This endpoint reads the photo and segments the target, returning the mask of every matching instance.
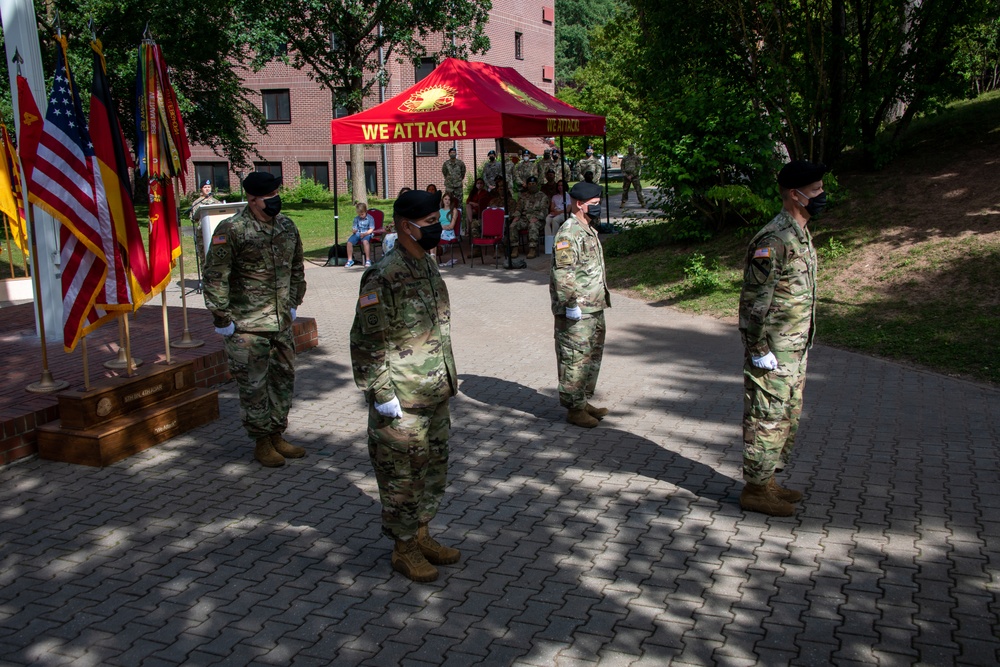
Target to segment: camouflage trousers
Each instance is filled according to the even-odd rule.
[[[254,439],[285,431],[294,388],[294,365],[295,353],[292,326],[283,331],[254,333],[238,332],[225,338],[224,344],[230,372],[237,382],[239,390],[241,419],[250,438]]]
[[[645,205],[644,198],[640,181],[638,177],[630,178],[626,176],[623,179],[622,202],[623,206],[627,201],[630,185],[635,191],[639,204],[643,206]]]
[[[436,514],[445,490],[449,452],[450,410],[448,400],[428,409],[402,409],[403,417],[394,419],[382,416],[375,409],[373,404],[369,406],[368,435],[368,451],[376,476],[382,508],[382,532],[393,539],[407,540],[415,536],[419,524],[429,522]]]
[[[581,320],[575,321],[560,315],[555,315],[555,343],[559,384],[558,388],[561,405],[569,409],[584,409],[589,398],[593,398],[602,361],[606,332],[604,312],[585,314]]]
[[[515,244],[519,243],[519,236],[522,229],[527,230],[528,234],[528,245],[537,247],[544,225],[544,219],[538,220],[531,222],[528,218],[521,216],[511,222],[509,229],[509,237],[511,244]]]
[[[445,183],[445,191],[453,198],[457,198],[458,202],[460,203],[464,201],[463,191],[464,189],[464,183],[460,181],[456,183]]]
[[[793,449],[801,413],[807,363],[807,350],[784,352],[774,352],[779,365],[778,369],[770,371],[754,367],[748,357],[744,367],[744,415],[743,419],[744,459],[743,475],[746,481],[755,484],[764,484],[773,477],[776,467],[783,467],[789,463]]]

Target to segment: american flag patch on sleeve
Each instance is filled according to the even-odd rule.
[[[368,292],[370,293],[362,294],[359,298],[359,307],[363,308],[375,305],[379,303],[378,295],[374,292]]]
[[[227,240],[226,234],[213,235],[212,242],[213,245],[220,244],[225,244]]]
[[[570,247],[570,242],[566,240],[565,240],[558,242],[555,247],[556,250],[566,249]]]
[[[761,248],[757,248],[753,256],[754,259],[761,258],[766,258],[770,257],[771,251],[770,247],[765,247]]]

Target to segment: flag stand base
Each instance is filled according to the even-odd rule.
[[[66,381],[55,381],[50,371],[46,369],[42,371],[41,379],[37,382],[29,385],[25,387],[26,391],[33,393],[50,393],[67,388],[70,384]]]
[[[116,359],[104,362],[103,367],[114,370],[120,370],[128,368],[128,361],[126,357],[126,353],[124,348],[119,348],[118,355]],[[132,368],[139,368],[143,363],[142,358],[132,357]]]
[[[204,345],[204,341],[197,339],[192,339],[189,331],[185,329],[182,335],[181,339],[170,342],[171,347],[183,349],[194,348],[200,347]]]

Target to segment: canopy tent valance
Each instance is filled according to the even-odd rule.
[[[450,58],[442,62],[431,74],[398,95],[368,110],[331,121],[331,136],[333,145],[465,140],[533,136],[599,136],[605,134],[605,117],[578,110],[536,87],[514,69]]]

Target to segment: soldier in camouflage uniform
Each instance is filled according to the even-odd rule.
[[[248,204],[241,213],[223,221],[215,229],[205,265],[204,294],[206,305],[213,315],[216,331],[223,336],[230,371],[238,384],[243,425],[255,445],[254,457],[265,467],[283,466],[286,458],[299,458],[305,455],[305,450],[288,442],[283,438],[293,393],[295,352],[292,323],[306,291],[302,244],[298,230],[290,219],[280,213],[281,202],[278,192],[281,180],[265,172],[252,172],[243,182]]]
[[[540,182],[544,182],[546,172],[550,170],[555,171],[557,167],[557,163],[552,158],[552,152],[549,148],[543,151],[543,157],[535,162],[535,174],[539,181]]]
[[[783,204],[782,211],[752,239],[749,245],[739,311],[739,326],[745,349],[744,378],[744,415],[743,420],[744,458],[743,473],[746,484],[740,498],[741,508],[774,516],[790,516],[794,511],[793,503],[803,498],[800,492],[782,487],[775,481],[774,473],[789,463],[801,413],[808,352],[814,337],[817,258],[807,224],[825,205],[822,177],[826,170],[824,165],[795,160],[781,169],[778,178]]]
[[[466,174],[466,166],[463,161],[457,159],[457,150],[453,147],[448,151],[449,159],[443,163],[442,169],[442,173],[444,177],[444,186],[446,191],[459,201],[464,200],[464,181]]]
[[[532,259],[536,257],[538,252],[537,247],[549,210],[551,198],[540,191],[536,176],[530,176],[527,180],[527,191],[519,200],[512,216],[512,221],[509,228],[509,238],[511,246],[511,258],[516,258],[519,254],[518,244],[520,231],[524,228],[528,233],[528,250],[527,259]]]
[[[558,370],[560,403],[568,409],[567,422],[589,429],[596,426],[609,410],[591,405],[588,401],[594,394],[603,355],[606,329],[603,311],[611,306],[602,248],[597,231],[590,222],[599,219],[601,188],[593,183],[577,183],[570,191],[571,216],[562,224],[555,237],[550,277],[551,305],[555,320],[555,343]]]
[[[594,156],[594,152],[592,147],[586,148],[586,157],[578,162],[576,166],[577,170],[578,180],[584,180],[585,174],[590,171],[593,175],[592,183],[600,183],[602,172],[600,160]]]
[[[504,165],[506,185],[509,196],[513,199],[519,194],[519,190],[516,186],[515,174],[516,166],[514,154],[508,155],[506,164]]]
[[[535,166],[530,159],[530,151],[524,150],[520,161],[515,165],[514,172],[514,180],[517,187],[516,191],[522,196],[527,191],[527,182],[529,178],[535,175]]]
[[[362,276],[356,315],[349,338],[355,382],[364,392],[368,407],[368,449],[380,492],[383,533],[395,541],[391,562],[394,569],[413,581],[433,581],[439,575],[434,565],[455,564],[460,558],[459,550],[443,546],[429,535],[428,524],[436,514],[446,486],[450,421],[449,399],[457,393],[458,379],[451,344],[449,295],[433,256],[427,254],[439,243],[441,231],[437,199],[425,192],[411,191],[396,199],[393,216],[399,233],[398,244]]]
[[[193,201],[190,210],[190,219],[193,221],[195,242],[198,262],[202,262],[204,257],[204,244],[199,211],[202,206],[223,203],[212,195],[212,190],[211,181],[207,180],[202,185],[199,196]]]
[[[487,188],[491,191],[495,188],[497,180],[501,177],[501,173],[502,167],[501,163],[496,160],[496,153],[493,149],[488,152],[488,161],[483,165],[482,174],[483,179],[486,184]]]
[[[560,170],[562,173],[562,180],[565,180],[567,184],[572,180],[571,175],[571,167],[560,159],[560,153],[558,149],[552,149],[552,159],[554,164],[553,168],[556,174],[556,181],[561,180],[559,176]]]
[[[630,186],[634,188],[637,196],[638,201],[641,207],[645,207],[644,197],[640,181],[640,177],[642,165],[641,158],[635,154],[635,149],[634,145],[629,145],[627,156],[622,159],[621,166],[623,181],[622,200],[621,205],[623,209],[626,205]]]

